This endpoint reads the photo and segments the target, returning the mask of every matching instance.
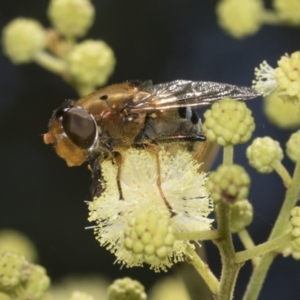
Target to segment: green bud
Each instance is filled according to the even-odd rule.
[[[25,292],[29,300],[30,299],[40,299],[45,294],[48,289],[50,285],[50,280],[46,273],[46,271],[42,266],[36,265],[31,265],[30,268],[30,274],[28,278],[24,284]]]
[[[264,137],[262,138],[256,138],[251,145],[247,148],[246,155],[248,159],[251,166],[255,168],[258,172],[263,173],[271,173],[274,169],[272,165],[277,161],[281,161],[283,157],[283,152],[278,142],[269,137]]]
[[[89,29],[93,23],[94,19],[95,11],[93,6],[89,0],[51,0],[49,5],[48,12],[48,16],[57,31],[61,34],[68,37],[79,37],[84,36]]]
[[[175,242],[175,238],[173,234],[173,230],[170,224],[170,218],[161,216],[153,211],[140,213],[135,219],[131,219],[124,231],[124,247],[129,251],[137,258],[142,259],[148,263],[152,262],[156,260],[164,259],[173,251],[173,247]]]
[[[16,64],[27,63],[33,60],[35,55],[45,47],[46,40],[45,37],[45,31],[41,24],[37,21],[32,19],[18,18],[13,20],[4,27],[3,32],[2,41],[4,53]]]
[[[250,225],[253,219],[253,208],[251,203],[247,200],[242,200],[237,202],[230,206],[231,212],[231,221],[230,225],[232,233],[238,232],[242,230],[249,225]]]
[[[77,45],[72,49],[67,58],[68,68],[71,75],[77,83],[82,84],[80,85],[98,86],[104,85],[107,82],[108,78],[112,73],[114,69],[115,63],[115,59],[114,54],[112,50],[105,42],[101,41],[87,40]]]
[[[254,120],[252,116],[252,112],[248,109],[245,103],[228,98],[223,100],[219,102],[214,103],[211,107],[211,109],[206,111],[204,115],[205,121],[203,125],[203,129],[205,133],[208,140],[215,142],[223,146],[240,144],[247,142],[250,138],[255,128]]]
[[[250,177],[246,172],[244,168],[238,165],[221,165],[215,172],[211,172],[207,184],[207,188],[211,195],[212,200],[216,202],[223,201],[229,204],[233,204],[237,201],[246,199],[248,195],[250,183]]]
[[[37,252],[33,243],[26,236],[19,232],[11,229],[4,229],[0,231],[0,254],[1,252],[10,251],[16,253],[22,254],[26,257],[28,261],[33,262],[37,261]]]
[[[143,286],[137,281],[127,277],[124,278],[115,280],[109,287],[108,290],[108,300],[143,300],[147,299],[147,297]]]
[[[300,130],[298,130],[298,131],[292,134],[286,145],[286,151],[288,156],[293,162],[297,162],[300,157]]]
[[[10,291],[26,280],[28,278],[30,271],[29,264],[25,257],[21,255],[11,252],[4,252],[0,254],[0,291]]]

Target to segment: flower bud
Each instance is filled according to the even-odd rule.
[[[46,40],[45,35],[45,31],[42,26],[38,21],[31,19],[22,18],[18,18],[13,20],[4,27],[2,41],[4,52],[15,64],[27,63],[32,61],[35,55],[45,47]]]
[[[274,169],[272,165],[276,162],[282,160],[283,156],[283,152],[278,142],[269,137],[264,137],[262,138],[256,138],[250,146],[246,149],[246,155],[248,159],[251,166],[255,168],[258,172],[263,173],[271,173]]]
[[[102,41],[87,40],[77,45],[72,49],[67,58],[68,68],[71,75],[77,83],[84,85],[96,86],[100,86],[105,84],[109,77],[112,73],[114,69],[115,63],[115,59],[114,54],[112,50],[106,43]]]
[[[289,57],[289,55],[285,55],[281,57],[281,58],[278,62],[278,66],[275,71],[275,77],[277,81],[277,90],[280,95],[284,100],[299,104],[300,98],[300,51],[292,53]]]
[[[155,264],[155,261],[158,261],[166,259],[168,255],[172,252],[175,240],[172,227],[170,225],[170,218],[161,216],[154,211],[146,212],[146,211],[128,222],[128,226],[125,230],[124,246],[129,251],[138,259],[146,262],[150,264]]]
[[[284,22],[294,25],[300,25],[300,5],[299,1],[295,0],[273,0],[273,5],[277,12],[279,18]]]
[[[300,127],[300,110],[296,107],[294,103],[290,101],[283,100],[276,90],[264,98],[264,111],[269,121],[273,124],[282,129],[294,129]]]
[[[292,161],[296,163],[299,160],[300,156],[300,130],[298,130],[298,131],[292,134],[288,141],[286,145],[286,151],[288,156]]]
[[[211,197],[214,202],[222,201],[227,203],[232,204],[240,200],[244,200],[248,195],[250,183],[250,178],[244,169],[244,168],[238,165],[221,165],[215,172],[211,172],[207,184],[207,190],[211,193]]]
[[[118,279],[113,282],[108,289],[108,300],[143,300],[147,299],[146,293],[145,293],[143,285],[137,281],[132,279],[128,277],[126,277],[122,279]]]
[[[17,231],[9,229],[4,229],[0,231],[0,253],[7,251],[11,251],[12,252],[21,254],[26,257],[28,261],[33,262],[37,261],[37,252],[33,243],[24,235]]]
[[[254,34],[261,28],[262,22],[263,5],[262,1],[252,0],[223,0],[218,2],[217,9],[218,22],[221,27],[231,35],[236,38],[243,38],[250,35]]]
[[[250,138],[255,128],[254,120],[252,116],[252,112],[248,109],[245,103],[231,99],[225,99],[219,102],[215,102],[211,107],[211,108],[204,113],[205,121],[203,125],[203,129],[205,133],[208,140],[215,142],[223,146],[240,144],[247,142]]]
[[[61,34],[68,37],[79,37],[84,36],[93,23],[94,19],[95,11],[93,6],[89,0],[51,0],[49,5],[48,12],[48,16],[57,31]]]
[[[9,291],[13,289],[18,286],[22,282],[24,282],[28,278],[30,270],[28,261],[26,260],[24,256],[11,252],[4,252],[0,254],[0,291]]]
[[[231,214],[231,219],[230,224],[231,232],[235,233],[240,231],[242,230],[249,225],[250,225],[253,219],[253,208],[251,204],[248,200],[242,200],[237,202],[230,206]]]
[[[48,289],[50,285],[50,280],[46,273],[46,271],[42,266],[36,265],[31,265],[30,268],[30,273],[28,278],[24,284],[25,292],[28,299],[41,299]]]

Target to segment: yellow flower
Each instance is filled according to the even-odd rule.
[[[260,64],[259,68],[255,68],[255,74],[256,78],[253,82],[253,88],[264,95],[268,95],[276,89],[278,95],[284,100],[298,104],[299,104],[300,100],[300,50],[289,55],[282,56],[278,63],[278,67],[275,69],[269,66],[266,61]]]
[[[274,0],[274,7],[278,13],[278,17],[283,21],[293,25],[300,25],[300,2],[297,0]]]
[[[125,154],[121,174],[121,184],[124,200],[119,200],[119,193],[116,180],[117,168],[111,161],[106,161],[101,164],[105,185],[105,190],[100,197],[89,203],[90,214],[89,221],[96,221],[95,233],[100,244],[115,254],[117,262],[129,267],[140,266],[147,262],[154,271],[165,270],[175,262],[183,261],[185,250],[189,242],[180,240],[174,238],[176,232],[185,232],[210,229],[211,219],[206,218],[212,209],[212,204],[205,186],[206,174],[198,172],[199,166],[189,153],[179,151],[174,157],[162,150],[159,152],[161,175],[161,185],[163,193],[169,205],[169,208],[163,199],[157,186],[157,179],[156,160],[154,154],[144,150],[129,149]],[[160,226],[156,226],[159,222]]]
[[[243,38],[249,35],[256,33],[260,28],[262,24],[261,16],[263,11],[263,5],[262,1],[258,0],[223,0],[218,3],[217,9],[217,13],[219,25],[226,31],[231,35],[236,38]]]
[[[269,121],[278,127],[284,129],[294,129],[300,127],[300,109],[297,108],[293,102],[286,101],[281,98],[275,90],[274,92],[264,98],[264,111]]]
[[[67,58],[68,69],[71,75],[77,83],[84,85],[100,86],[106,83],[109,77],[112,73],[114,69],[116,61],[115,59],[113,50],[103,41],[87,40],[83,42],[78,44],[72,49]]]

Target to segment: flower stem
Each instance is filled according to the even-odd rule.
[[[264,10],[261,17],[264,24],[273,25],[277,25],[281,24],[281,22],[279,18],[277,13],[271,10]]]
[[[224,146],[223,151],[223,164],[225,165],[229,165],[233,164],[233,145],[226,145],[228,146]]]
[[[244,229],[240,231],[239,230],[238,235],[246,250],[249,250],[255,247],[255,245],[249,233],[246,229]],[[252,259],[252,263],[254,267],[259,263],[260,259],[259,257],[253,257]]]
[[[219,289],[219,283],[217,279],[214,275],[209,268],[206,263],[204,263],[195,251],[191,246],[188,246],[186,252],[189,256],[188,262],[192,264],[203,279],[206,283],[214,296],[215,295],[217,294]]]
[[[58,74],[64,76],[67,72],[67,67],[66,62],[44,51],[41,51],[37,53],[34,58],[34,61],[41,66],[49,71],[54,72],[52,73]]]
[[[221,255],[222,267],[222,271],[220,281],[220,286],[216,299],[220,300],[224,299],[229,300],[233,298],[233,294],[236,281],[238,273],[243,263],[235,263],[235,251],[233,246],[232,237],[230,230],[230,206],[226,203],[219,201],[216,206],[216,217],[218,225],[218,229],[220,234],[220,238],[213,241],[218,247]],[[223,165],[231,165],[233,162],[233,145],[229,145],[224,147],[223,158]]]
[[[235,253],[232,241],[232,238],[230,230],[230,208],[227,204],[220,201],[217,205],[217,220],[221,237],[221,238],[215,241],[215,242],[219,249],[221,255],[222,265],[222,270],[220,282],[220,288],[216,299],[220,300],[223,299],[229,300],[233,298],[233,293],[238,273],[243,264],[244,263],[235,263]]]
[[[207,231],[203,231],[185,232],[177,232],[175,235],[176,239],[181,240],[196,240],[194,241],[201,240],[211,240],[216,239],[220,237],[219,232],[218,230],[205,230]]]
[[[249,259],[251,259],[272,251],[286,244],[290,241],[291,241],[291,237],[290,233],[288,233],[283,235],[272,240],[268,241],[253,248],[243,251],[237,252],[235,261],[238,263],[243,262]]]
[[[298,199],[298,196],[300,192],[300,161],[299,159],[296,165],[291,184],[287,190],[283,204],[278,217],[268,240],[272,240],[278,237],[283,233],[287,226],[290,215],[290,211],[294,206]],[[263,255],[261,260],[257,267],[252,274],[251,278],[244,296],[243,300],[253,300],[257,299],[267,274],[268,270],[276,255],[276,254],[270,252]]]
[[[282,179],[284,183],[285,186],[288,187],[291,185],[292,181],[292,179],[290,175],[286,169],[279,160],[276,160],[272,165],[272,166],[278,174]]]

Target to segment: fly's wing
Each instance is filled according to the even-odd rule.
[[[210,105],[214,102],[219,101],[227,97],[238,100],[246,100],[255,98],[262,95],[253,89],[248,87],[244,87],[221,83],[201,81],[197,82],[182,80],[177,80],[172,82],[153,85],[148,80],[148,84],[142,85],[136,95],[136,100],[127,107],[132,113],[137,113],[145,111],[151,111],[177,108],[182,107],[200,107]]]

